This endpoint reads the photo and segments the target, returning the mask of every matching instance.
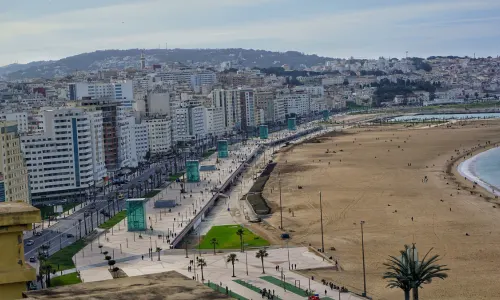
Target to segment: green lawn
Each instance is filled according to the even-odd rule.
[[[74,243],[68,246],[53,254],[46,262],[51,265],[56,271],[65,270],[75,268],[75,266],[71,258],[82,249],[85,247],[86,243],[84,240],[79,240]]]
[[[251,290],[252,290],[260,294],[262,289],[247,282],[237,279],[239,280],[232,280],[235,282],[241,285],[246,287]],[[275,294],[274,299],[277,300],[281,300],[283,299],[276,295]]]
[[[121,221],[125,218],[127,214],[126,210],[118,212],[115,216],[112,217],[107,221],[99,225],[99,228],[105,229],[109,229],[120,222]]]
[[[81,281],[76,272],[72,273],[71,273],[56,277],[52,278],[51,281],[51,287],[55,287],[59,286],[70,285],[81,283]]]
[[[268,241],[254,234],[254,233],[247,229],[238,225],[225,225],[221,226],[213,226],[205,236],[199,245],[201,249],[213,249],[213,246],[210,242],[212,238],[216,238],[219,242],[215,249],[240,249],[240,238],[236,233],[239,228],[243,228],[244,232],[244,244],[248,244],[247,248],[248,247],[260,247],[269,245]]]

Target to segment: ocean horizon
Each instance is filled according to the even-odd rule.
[[[478,154],[460,164],[458,170],[461,175],[472,181],[475,181],[483,187],[490,191],[494,192],[496,195],[500,195],[500,147],[497,147]]]

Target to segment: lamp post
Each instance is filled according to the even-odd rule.
[[[321,232],[321,237],[322,253],[324,253],[324,238],[323,223],[322,206],[322,194],[320,191],[319,195],[320,205],[320,214]]]
[[[283,225],[283,214],[282,201],[281,184],[281,178],[279,178],[279,190],[280,198],[279,196],[280,202],[280,216],[281,230],[284,230]],[[279,174],[278,175],[279,177]]]
[[[362,249],[362,253],[363,271],[363,275],[364,289],[363,296],[366,297],[366,278],[365,261],[364,244],[364,239],[363,226],[365,222],[366,221],[362,221],[360,222],[361,226],[361,235]]]

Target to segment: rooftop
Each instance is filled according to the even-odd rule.
[[[202,299],[204,300],[233,299],[223,294],[216,292],[209,288],[174,271],[169,272],[101,281],[59,287],[36,291],[25,292],[24,295],[30,299],[43,300],[91,300],[103,299],[110,300],[161,300],[165,299],[194,300]]]
[[[7,226],[23,224],[29,224],[37,222],[41,220],[40,211],[36,208],[24,202],[6,202],[0,203],[0,226]]]

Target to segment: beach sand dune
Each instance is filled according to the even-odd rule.
[[[322,191],[325,239],[325,248],[339,263],[343,271],[313,271],[316,279],[325,279],[359,292],[363,289],[360,222],[364,219],[367,281],[367,293],[376,299],[403,299],[402,291],[386,288],[386,283],[381,277],[386,268],[382,265],[389,255],[397,255],[404,244],[416,243],[420,256],[434,246],[433,253],[441,255],[443,264],[451,268],[448,279],[435,281],[421,290],[421,298],[426,299],[499,299],[500,295],[500,210],[492,207],[495,203],[487,202],[487,192],[481,197],[466,190],[457,188],[457,182],[467,185],[471,183],[446,174],[446,165],[466,150],[489,141],[500,142],[500,121],[495,121],[462,122],[423,130],[417,130],[400,125],[349,129],[346,134],[323,138],[318,142],[300,144],[278,155],[278,164],[264,190],[264,196],[270,201],[275,212],[267,221],[276,228],[280,225],[278,177],[280,172],[283,204],[283,223],[285,230],[291,233],[294,243],[321,247],[319,207],[319,191]]]

